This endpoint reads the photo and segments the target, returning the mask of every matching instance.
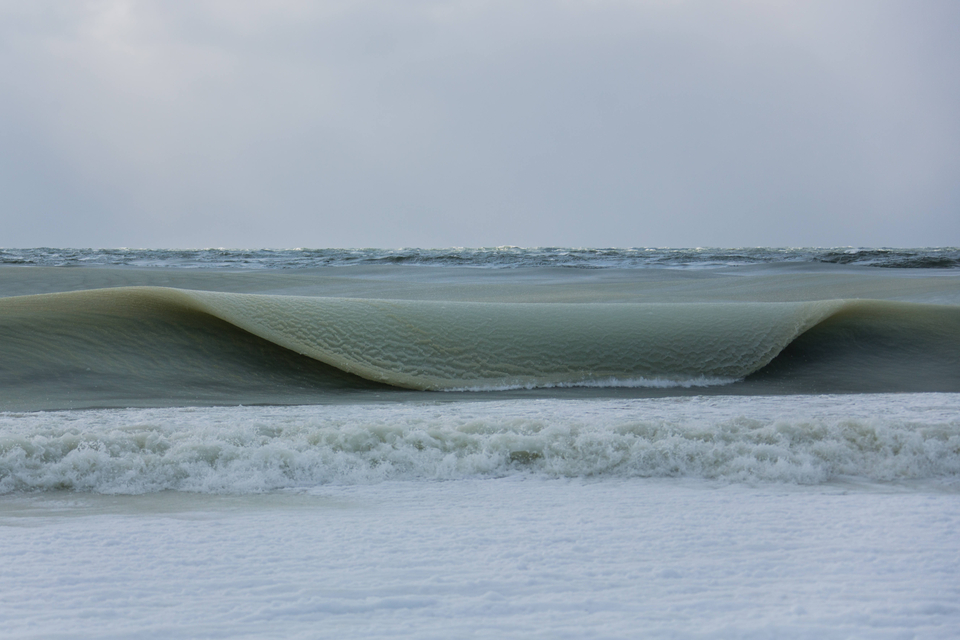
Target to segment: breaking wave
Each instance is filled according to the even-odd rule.
[[[30,408],[30,397],[76,392],[89,398],[129,400],[139,394],[186,397],[194,391],[254,393],[246,403],[279,401],[271,393],[293,388],[324,394],[346,389],[486,390],[580,387],[685,388],[727,384],[742,379],[768,387],[813,379],[808,391],[851,391],[960,391],[960,307],[884,301],[840,300],[770,303],[493,303],[327,298],[204,292],[150,287],[131,287],[0,299],[0,378],[9,408]]]
[[[393,480],[438,480],[528,474],[550,477],[689,477],[735,482],[776,482],[814,484],[845,478],[885,481],[935,480],[954,484],[960,474],[960,394],[915,394],[911,395],[720,398],[674,398],[556,402],[547,400],[471,403],[101,410],[0,415],[0,492],[68,490],[131,494],[169,490],[240,493]]]

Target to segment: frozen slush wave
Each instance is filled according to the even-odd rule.
[[[321,298],[201,292],[148,287],[135,287],[27,297],[0,301],[8,319],[20,312],[26,321],[55,315],[70,325],[99,324],[126,317],[203,314],[226,322],[259,337],[352,374],[389,385],[417,389],[435,389],[572,384],[604,379],[656,378],[682,381],[700,377],[736,379],[763,367],[796,336],[851,303],[842,302],[673,304],[521,304]],[[57,335],[37,336],[39,350],[62,350]],[[29,331],[30,323],[18,328]]]
[[[499,303],[302,297],[211,292],[151,287],[130,287],[0,299],[0,382],[8,398],[22,388],[24,400],[8,400],[7,409],[54,408],[58,406],[31,404],[33,396],[71,392],[116,406],[142,395],[157,398],[178,397],[187,405],[193,391],[232,389],[243,404],[283,402],[279,396],[293,388],[318,394],[377,386],[422,390],[489,390],[572,387],[693,388],[726,385],[745,377],[764,385],[775,371],[776,384],[808,378],[815,382],[805,390],[781,388],[781,392],[862,391],[956,391],[960,371],[960,307],[885,301],[837,300],[798,302],[654,303]]]
[[[550,386],[587,383],[607,379],[657,379],[681,382],[707,378],[740,379],[766,364],[799,334],[843,307],[839,302],[788,303],[642,304],[527,304],[339,299],[190,292],[188,304],[282,346],[358,376],[393,386],[424,390]]]
[[[916,394],[905,396],[809,396],[805,398],[668,398],[621,401],[532,401],[389,406],[273,407],[97,411],[0,415],[0,491],[72,490],[108,493],[145,493],[165,490],[244,493],[335,483],[348,484],[396,480],[450,479],[528,474],[550,477],[688,477],[732,481],[816,484],[843,477],[879,481],[931,480],[952,483],[960,472],[960,394]]]

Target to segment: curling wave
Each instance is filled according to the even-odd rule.
[[[282,394],[294,388],[306,394],[381,387],[423,390],[591,387],[615,386],[685,388],[743,380],[769,389],[778,384],[789,393],[791,381],[814,380],[856,391],[960,391],[960,307],[886,301],[834,300],[803,302],[661,303],[497,303],[328,298],[210,292],[152,287],[129,287],[0,299],[0,375],[6,408],[32,408],[39,397],[99,398],[109,406],[144,397],[235,396],[248,403],[283,401]]]

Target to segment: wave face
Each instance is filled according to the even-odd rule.
[[[64,490],[133,494],[172,490],[211,493],[249,493],[332,483],[349,484],[397,480],[452,479],[522,474],[578,478],[685,477],[737,482],[778,482],[814,484],[842,479],[894,482],[921,481],[950,485],[960,474],[960,394],[916,394],[908,396],[834,396],[726,398],[675,398],[555,402],[550,400],[434,404],[104,410],[0,415],[0,492]]]
[[[681,391],[737,383],[740,392],[818,392],[826,381],[842,391],[960,391],[960,309],[956,307],[883,301],[825,301],[782,303],[527,304],[326,298],[241,294],[135,287],[0,299],[0,377],[9,408],[25,408],[44,393],[110,404],[165,397],[184,402],[237,398],[243,403],[304,402],[313,398],[398,388],[421,390],[487,390],[583,387]]]

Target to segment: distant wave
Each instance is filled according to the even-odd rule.
[[[570,248],[554,247],[526,248],[507,246],[486,248],[404,249],[265,249],[248,250],[215,248],[182,250],[168,249],[78,249],[60,248],[0,249],[0,265],[67,266],[123,266],[204,269],[297,269],[357,265],[405,265],[483,268],[558,267],[595,269],[664,267],[691,268],[781,263],[824,263],[894,268],[929,269],[960,269],[960,248],[763,248]]]
[[[884,301],[851,300],[769,303],[493,303],[328,298],[220,293],[149,287],[128,287],[0,299],[0,398],[6,408],[51,408],[75,406],[44,404],[50,397],[100,399],[109,406],[141,398],[173,397],[188,405],[191,395],[235,389],[242,402],[282,402],[281,391],[293,388],[316,394],[381,387],[426,390],[592,387],[683,388],[745,380],[763,393],[842,391],[960,391],[960,307]],[[790,388],[792,381],[812,381],[805,387]]]
[[[133,494],[170,490],[221,493],[248,493],[332,483],[348,484],[398,480],[440,480],[525,474],[553,477],[686,477],[738,482],[775,482],[815,484],[843,478],[877,481],[933,480],[955,484],[960,477],[960,397],[956,394],[921,394],[909,396],[809,396],[805,398],[682,398],[617,401],[524,401],[514,402],[88,411],[20,414],[0,413],[0,492],[66,490]]]

